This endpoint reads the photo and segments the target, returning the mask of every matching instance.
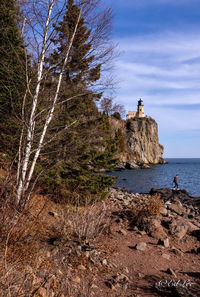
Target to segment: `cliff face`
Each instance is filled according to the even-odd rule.
[[[119,144],[119,150],[118,157],[120,161],[119,167],[126,168],[135,168],[144,164],[154,164],[163,163],[166,161],[162,158],[164,147],[159,143],[158,134],[158,127],[156,121],[150,117],[143,118],[133,118],[126,121],[116,119],[111,117],[111,126],[113,131],[113,135],[118,137],[120,139]]]

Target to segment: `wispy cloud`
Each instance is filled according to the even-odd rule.
[[[172,33],[169,32],[161,36],[156,34],[137,38],[120,39],[119,42],[122,53],[116,65],[116,71],[120,84],[121,90],[119,95],[122,102],[122,96],[126,96],[125,104],[129,104],[131,97],[128,101],[126,97],[135,96],[144,96],[150,100],[152,104],[162,103],[163,104],[196,104],[200,103],[200,34],[186,34],[182,32]]]

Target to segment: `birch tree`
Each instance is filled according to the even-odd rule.
[[[17,188],[17,205],[24,205],[28,200],[33,187],[37,180],[34,174],[37,162],[44,147],[54,140],[55,136],[47,137],[48,131],[55,113],[56,108],[60,108],[63,103],[85,95],[88,90],[82,90],[74,95],[70,92],[70,96],[63,101],[61,95],[62,83],[66,68],[70,66],[70,58],[73,51],[73,45],[78,33],[78,29],[82,16],[88,16],[87,21],[93,23],[97,22],[93,29],[91,36],[91,40],[90,55],[97,53],[97,44],[99,44],[99,50],[96,61],[93,58],[93,69],[99,69],[99,62],[103,63],[108,61],[112,55],[112,47],[105,46],[101,47],[101,33],[106,35],[105,33],[108,27],[104,19],[101,21],[100,14],[92,19],[93,9],[99,1],[95,0],[66,1],[58,0],[33,0],[27,3],[27,9],[24,10],[25,19],[22,23],[22,29],[27,46],[27,50],[26,57],[31,51],[32,70],[37,69],[31,77],[26,72],[26,83],[27,85],[25,94],[22,100],[22,109],[21,113],[23,126],[19,144],[18,157],[18,168],[16,190]],[[66,2],[78,6],[78,12],[74,25],[70,28],[71,32],[70,37],[65,45],[64,55],[59,63],[59,67],[53,66],[56,70],[56,74],[53,78],[51,74],[52,70],[52,65],[47,62],[56,45],[51,42],[55,39],[55,26],[62,18]],[[48,96],[44,89],[49,78],[53,86],[50,90]],[[63,131],[68,129],[78,121],[74,120],[73,122],[63,127]],[[31,97],[32,102],[27,109],[27,96]],[[94,88],[94,81],[92,83],[90,87]]]
[[[46,17],[43,32],[42,44],[41,51],[39,57],[37,75],[37,81],[35,91],[33,96],[32,105],[27,130],[27,135],[25,141],[25,150],[23,158],[20,158],[19,171],[19,177],[17,187],[17,204],[19,204],[22,199],[29,188],[30,182],[32,178],[36,163],[38,159],[41,149],[43,145],[45,136],[49,125],[52,119],[59,94],[63,75],[64,70],[68,60],[69,55],[74,39],[80,19],[82,13],[84,2],[80,0],[80,8],[75,27],[73,33],[69,42],[68,46],[61,70],[60,71],[57,83],[57,87],[55,93],[52,98],[42,131],[35,151],[33,159],[30,159],[32,147],[33,147],[34,136],[36,121],[36,113],[41,85],[42,80],[44,73],[44,63],[48,48],[48,41],[51,23],[51,18],[53,9],[56,3],[56,0],[49,0],[51,1],[46,1],[47,9]],[[21,154],[22,148],[21,146],[19,149],[19,154]]]

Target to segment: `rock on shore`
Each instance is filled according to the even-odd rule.
[[[138,213],[138,226],[142,228],[146,223],[146,228],[148,230],[149,234],[159,238],[163,238],[166,234],[174,235],[179,239],[183,238],[186,234],[196,230],[200,228],[200,198],[194,198],[189,195],[186,190],[174,190],[166,188],[162,189],[151,189],[150,194],[135,194],[125,189],[116,188],[112,188],[111,191],[110,198],[112,199],[126,209],[128,208],[135,209]],[[152,208],[157,206],[152,204],[151,203],[152,198],[156,196],[159,197],[163,204],[156,215],[149,215],[147,212],[145,215],[145,210],[148,205],[146,204],[150,204]],[[141,214],[139,213],[140,209],[142,210]],[[145,223],[140,221],[145,220]],[[154,202],[154,204],[159,202]]]

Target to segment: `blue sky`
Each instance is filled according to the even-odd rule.
[[[200,39],[200,0],[104,0],[107,4],[112,6],[114,14],[113,39],[117,43],[120,54],[115,63],[114,76],[119,83],[115,93],[115,101],[124,105],[127,111],[136,109],[137,101],[141,96],[144,102],[146,114],[153,117],[157,121],[159,129],[159,137],[160,141],[165,147],[164,157],[200,157]]]

